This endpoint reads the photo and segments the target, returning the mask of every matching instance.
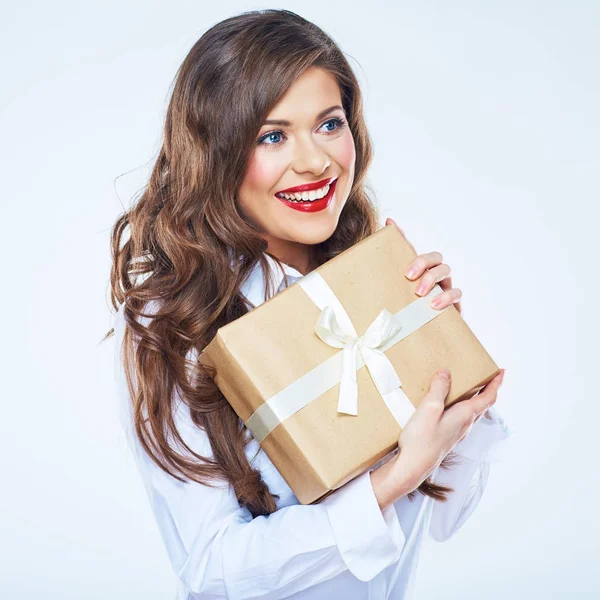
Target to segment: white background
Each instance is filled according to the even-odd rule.
[[[418,570],[417,599],[600,598],[597,446],[598,406],[597,245],[593,243],[598,214],[600,4],[596,2],[500,1],[326,3],[305,1],[282,3],[328,31],[351,58],[366,95],[366,118],[375,143],[375,161],[369,177],[385,216],[393,216],[420,253],[438,249],[452,269],[454,286],[463,289],[464,318],[506,374],[496,407],[514,432],[510,455],[492,469],[486,494],[470,520],[447,543],[426,542]],[[0,597],[10,599],[166,599],[174,596],[175,580],[132,459],[119,427],[112,375],[113,340],[98,344],[113,322],[108,300],[109,228],[144,183],[159,146],[170,84],[180,63],[197,38],[214,23],[243,10],[270,6],[239,2],[51,2],[3,3],[0,42],[2,69],[0,112],[2,182],[3,356],[1,439]]]

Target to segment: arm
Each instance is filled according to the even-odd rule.
[[[506,450],[506,443],[512,431],[508,429],[504,421],[495,408],[491,406],[488,410],[491,420],[484,416],[475,423],[467,436],[452,449],[457,454],[457,464],[447,470],[437,468],[431,478],[437,483],[453,487],[455,491],[449,494],[446,502],[434,501],[429,531],[430,536],[437,541],[444,541],[450,538],[464,523],[472,513],[478,504],[486,487],[491,463],[501,459]]]
[[[161,470],[143,451],[132,431],[130,400],[120,357],[124,320],[120,310],[115,319],[115,379],[121,405],[121,416],[164,543],[176,574],[192,593],[243,599],[268,595],[269,599],[283,598],[331,578],[346,570],[362,581],[368,581],[400,557],[405,541],[393,504],[382,511],[375,495],[369,470],[315,505],[292,505],[281,508],[271,515],[252,518],[248,510],[240,506],[230,486],[210,487],[194,482],[182,483]],[[197,453],[212,457],[208,436],[192,423],[185,405],[177,408],[178,428],[187,444]]]

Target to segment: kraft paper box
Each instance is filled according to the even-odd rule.
[[[427,297],[414,294],[420,279],[412,282],[403,276],[416,254],[395,225],[388,225],[351,247],[236,320],[220,328],[215,337],[200,355],[200,361],[216,369],[215,382],[303,505],[316,502],[376,464],[397,448],[398,435],[428,390],[432,376],[442,366],[453,373],[446,406],[475,395],[500,370],[453,305],[439,311],[429,306],[430,300],[443,291],[437,284]]]

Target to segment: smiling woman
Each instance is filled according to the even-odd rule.
[[[499,419],[478,421],[468,439],[455,444],[472,420],[441,419],[448,380],[436,379],[416,418],[402,430],[404,442],[400,456],[372,468],[314,505],[301,504],[216,386],[213,371],[196,359],[221,327],[242,316],[306,274],[377,231],[378,213],[364,186],[372,155],[358,82],[342,51],[324,31],[290,10],[263,10],[239,14],[214,25],[194,44],[179,70],[165,120],[164,140],[147,186],[136,204],[119,217],[112,231],[111,301],[116,310],[115,374],[121,405],[121,417],[173,567],[180,581],[178,599],[205,598],[407,598],[423,537],[429,532],[437,540],[447,539],[468,517],[480,498],[488,474],[487,452],[503,436]],[[462,461],[456,465],[449,450],[454,446]],[[454,465],[445,475],[436,470]]]
[[[318,261],[316,245],[330,237],[334,232],[353,185],[356,153],[352,131],[348,125],[336,77],[326,68],[312,66],[296,79],[271,111],[263,125],[238,194],[240,205],[247,217],[257,224],[263,236],[268,242],[270,251],[287,264],[294,265],[304,274]],[[273,125],[281,126],[276,130],[261,131]]]

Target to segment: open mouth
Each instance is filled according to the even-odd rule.
[[[336,179],[331,181],[326,185],[314,190],[291,193],[287,193],[279,192],[275,194],[278,198],[286,200],[290,202],[313,202],[321,199],[327,195],[331,187]]]
[[[320,212],[329,206],[333,199],[335,192],[337,182],[337,178],[329,180],[327,184],[317,189],[300,191],[279,192],[274,195],[284,204],[291,208],[301,212],[308,213]]]
[[[327,195],[337,179],[337,178],[330,178],[328,182],[319,188],[286,192],[278,192],[274,195],[282,200],[286,200],[289,202],[314,202],[323,198]],[[307,186],[297,186],[300,188],[309,187]]]

